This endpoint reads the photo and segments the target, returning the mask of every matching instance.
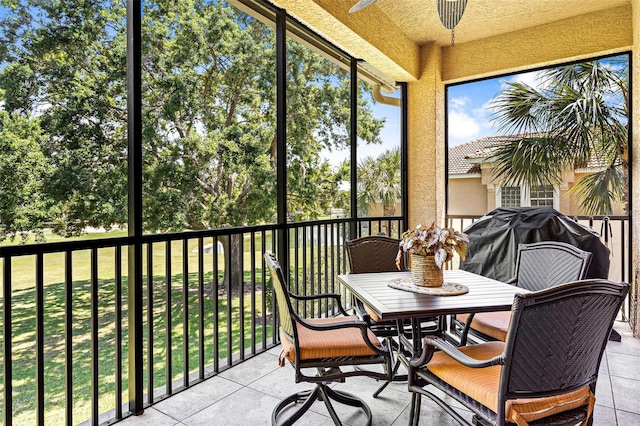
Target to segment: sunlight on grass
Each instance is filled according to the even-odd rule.
[[[182,386],[185,375],[197,373],[201,355],[208,373],[216,365],[222,368],[236,362],[242,345],[245,354],[268,347],[275,337],[271,313],[271,284],[267,282],[267,298],[263,299],[261,235],[246,234],[243,246],[244,289],[230,288],[224,283],[224,254],[203,253],[201,290],[197,238],[143,246],[143,384],[145,394],[151,388],[156,396],[166,393],[167,380],[175,387]],[[44,254],[44,370],[45,414],[48,424],[64,424],[66,350],[68,342],[72,349],[72,400],[74,425],[91,418],[92,345],[91,314],[92,275],[91,249],[71,252],[72,278],[66,283],[65,269],[66,257],[64,253]],[[126,403],[128,396],[128,286],[127,273],[128,251],[124,246],[120,259],[116,259],[116,248],[98,248],[96,271],[98,326],[96,332],[98,347],[98,411],[106,414],[115,408],[117,342],[121,342],[122,366],[122,401]],[[13,420],[15,424],[35,424],[36,378],[35,256],[11,257],[12,291]],[[326,291],[329,271],[317,263],[324,246],[316,245],[315,253],[291,251],[291,256],[307,267],[298,271],[299,290],[302,295]],[[121,264],[121,300],[116,299],[115,262]],[[307,313],[320,313],[325,307],[312,303],[300,308]],[[67,324],[71,329],[71,342],[64,341]],[[214,245],[215,239],[205,238],[202,245]],[[264,247],[271,248],[271,236],[267,235]],[[256,253],[251,253],[250,237],[254,239]],[[71,297],[71,307],[65,305],[65,296]],[[203,340],[204,351],[200,353],[200,335]],[[121,336],[116,335],[118,322],[121,326]],[[5,265],[0,262],[0,278]],[[0,384],[3,372],[0,359]],[[201,312],[204,327],[200,331]],[[122,307],[119,317],[115,307]],[[72,317],[66,318],[67,307]],[[0,414],[4,408],[0,400]]]
[[[65,321],[70,321],[73,338],[73,424],[91,418],[91,252],[87,250],[72,253],[73,279],[70,288],[72,300],[72,318],[65,318],[65,255],[60,253],[44,255],[45,272],[44,302],[45,400],[47,424],[64,424],[65,382]],[[153,387],[164,393],[167,377],[167,356],[171,358],[172,369],[169,375],[172,381],[182,381],[185,362],[183,311],[187,306],[188,374],[197,372],[199,363],[199,316],[200,312],[197,239],[187,241],[188,258],[186,288],[188,292],[184,298],[183,257],[183,242],[171,242],[171,275],[168,286],[165,274],[166,260],[166,244],[152,244],[153,278],[144,277],[143,347],[146,355],[149,343],[148,332],[153,331]],[[230,307],[222,285],[224,258],[219,254],[217,274],[213,272],[213,255],[205,255],[203,293],[205,366],[213,366],[215,356],[221,366],[226,365],[227,343],[231,335],[232,354],[239,353],[241,341],[245,343],[245,353],[250,353],[252,343],[261,349],[263,340],[274,336],[270,321],[265,330],[259,318],[268,313],[262,312],[261,270],[256,273],[257,287],[253,301],[251,293],[234,293]],[[12,292],[13,396],[14,424],[34,424],[36,398],[35,343],[35,256],[23,256],[11,260],[14,288]],[[115,248],[98,249],[98,323],[99,413],[115,409],[116,369],[116,321],[122,324],[123,402],[127,400],[128,311],[127,306],[126,249],[120,261],[123,269],[122,300],[115,300]],[[152,299],[152,329],[147,322],[147,299],[150,284]],[[171,347],[167,353],[167,318],[170,318]],[[147,392],[149,373],[145,355],[144,387]],[[213,305],[218,293],[218,321],[215,325]],[[252,254],[245,252],[245,267],[250,268]],[[144,250],[143,271],[147,272],[148,251]],[[252,342],[250,334],[255,321],[256,341]],[[121,318],[116,317],[116,304],[122,305]],[[240,320],[244,321],[244,335],[240,336]],[[244,310],[240,313],[240,297],[244,297]],[[245,271],[245,282],[251,279],[250,271]],[[218,348],[215,347],[215,331],[217,326]],[[0,400],[0,414],[5,408]],[[231,330],[227,324],[228,316],[231,320]],[[256,259],[260,259],[261,253],[255,253]],[[255,312],[250,311],[253,303],[256,308]]]

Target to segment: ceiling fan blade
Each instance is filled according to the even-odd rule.
[[[437,0],[437,8],[440,19],[443,25],[448,29],[453,29],[457,25],[461,18],[465,10],[467,4],[467,0]]]
[[[377,2],[379,0],[359,0],[354,6],[349,9],[349,13],[353,13],[363,9]]]

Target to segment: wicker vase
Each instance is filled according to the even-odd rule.
[[[443,270],[437,266],[433,255],[423,256],[415,255],[411,255],[411,271],[412,281],[416,286],[429,287],[439,287],[443,285]]]

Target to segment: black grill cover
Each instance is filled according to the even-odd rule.
[[[466,228],[464,231],[470,238],[466,260],[460,264],[461,269],[504,282],[514,277],[518,244],[545,241],[558,241],[567,243],[594,254],[586,278],[607,278],[609,269],[609,249],[600,241],[599,234],[551,208],[545,207],[521,207],[517,208],[497,208]]]

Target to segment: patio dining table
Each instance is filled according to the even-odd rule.
[[[381,320],[410,320],[412,331],[412,340],[413,356],[418,356],[421,349],[421,341],[420,328],[422,318],[458,314],[480,312],[507,311],[511,309],[515,294],[528,292],[527,290],[469,272],[460,270],[444,270],[444,281],[462,285],[468,288],[468,293],[452,296],[427,295],[389,287],[389,282],[410,277],[410,272],[393,272],[350,274],[338,275],[339,282],[347,288],[355,297],[359,299]]]

